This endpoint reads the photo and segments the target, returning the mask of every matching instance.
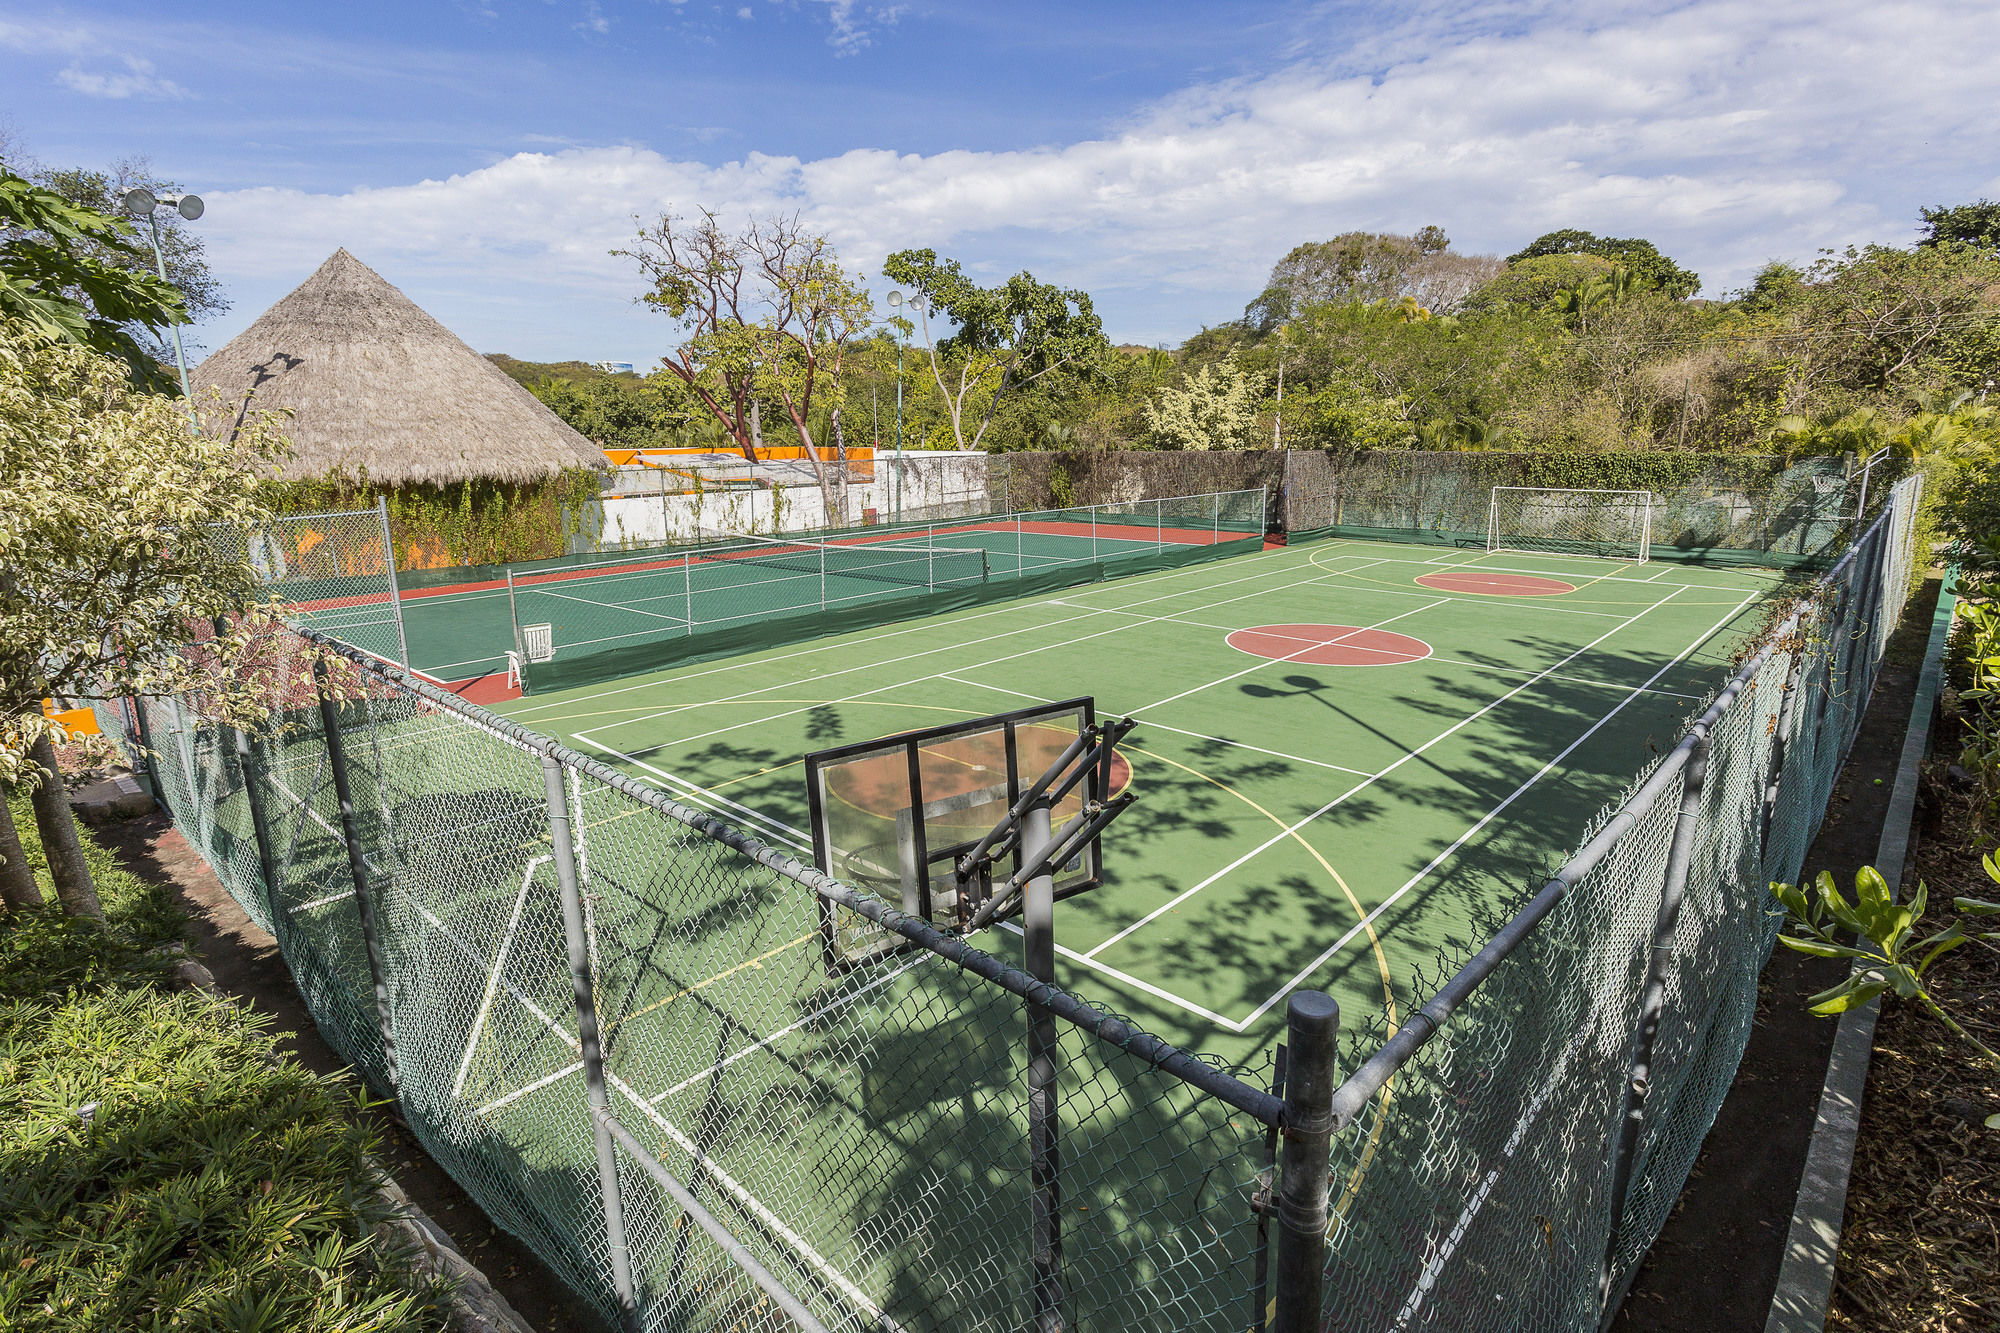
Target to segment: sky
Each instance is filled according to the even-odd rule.
[[[197,344],[215,350],[344,245],[479,350],[535,359],[654,360],[675,343],[668,319],[637,304],[637,266],[613,254],[645,220],[715,209],[725,221],[797,213],[882,295],[885,254],[929,246],[991,283],[1018,271],[1090,293],[1114,341],[1167,345],[1239,314],[1287,249],[1346,231],[1443,227],[1461,252],[1505,254],[1558,227],[1648,238],[1703,277],[1705,296],[1744,286],[1763,263],[1860,243],[1909,244],[1921,206],[2000,196],[2000,137],[1993,133],[2000,4],[1831,0],[1388,3],[1072,0],[924,3],[919,0],[351,0],[339,5],[10,1],[0,13],[0,119],[11,153],[56,166],[101,166],[135,154],[207,201],[198,227],[232,308],[194,330]]]

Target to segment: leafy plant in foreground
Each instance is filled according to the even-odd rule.
[[[1961,916],[1943,929],[1918,939],[1917,928],[1928,906],[1927,887],[1920,881],[1910,901],[1900,903],[1875,867],[1857,870],[1853,901],[1843,895],[1830,872],[1822,871],[1810,886],[1773,883],[1770,890],[1785,910],[1788,928],[1778,941],[1798,952],[1818,957],[1851,959],[1852,971],[1838,984],[1810,997],[1808,1005],[1815,1015],[1838,1015],[1891,991],[1900,999],[1915,1001],[1976,1050],[1995,1071],[2000,1073],[2000,1055],[1967,1030],[1926,985],[1925,975],[1941,956],[1971,941],[2000,940],[2000,933],[1966,931],[1964,918],[2000,915],[2000,904],[1961,896],[1952,901]],[[2000,883],[2000,863],[1991,852],[1983,860],[1988,875]],[[2000,1113],[1986,1119],[1988,1128],[2000,1128]]]

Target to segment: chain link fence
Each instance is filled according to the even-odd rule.
[[[1482,546],[1499,518],[1495,490],[1513,490],[1512,505],[1534,504],[1536,496],[1576,495],[1575,487],[1631,489],[1635,484],[1609,465],[1598,478],[1586,464],[1589,456],[1558,461],[1531,454],[1373,451],[1290,451],[1284,456],[1283,521],[1292,538],[1332,535]],[[1757,563],[1804,564],[1822,562],[1850,535],[1866,494],[1864,477],[1844,458],[1812,458],[1788,465],[1776,458],[1753,457],[1710,464],[1692,478],[1654,483],[1648,494],[1646,539],[1658,557],[1679,551],[1714,563],[1747,558]],[[1630,456],[1604,455],[1608,465]]]
[[[1345,1329],[1580,1329],[1598,1325],[1666,1216],[1740,1059],[1775,926],[1764,885],[1796,876],[1858,722],[1910,579],[1919,479],[1908,479],[1836,566],[1789,609],[1684,738],[1594,825],[1583,848],[1476,956],[1421,987],[1432,997],[1393,1034],[1372,1019],[1346,1033],[1351,1075],[1338,1088],[1296,1019],[1289,1045],[1230,1073],[595,762],[323,635],[286,629],[261,646],[284,690],[259,736],[217,725],[199,695],[100,705],[100,724],[148,750],[161,799],[250,915],[274,934],[322,1031],[500,1225],[524,1238],[607,1323],[647,1329]],[[1060,1018],[1058,1175],[1031,1179],[1024,1032],[1033,1013]],[[863,915],[901,937],[905,948],[831,972],[821,960],[817,899]],[[1058,1236],[1034,1223],[1052,1200]]]

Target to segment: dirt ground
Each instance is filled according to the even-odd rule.
[[[2000,1111],[2000,1080],[1964,1041],[1916,1005],[1886,1003],[1879,1020],[1844,1222],[1830,1329],[1864,1333],[1963,1333],[2000,1329],[2000,1130],[1985,1128],[1985,1118]],[[1948,923],[1952,896],[2000,901],[2000,890],[1981,866],[1981,852],[1993,850],[1995,838],[1975,828],[1970,799],[1947,779],[1948,745],[1930,766],[1919,810],[1918,841],[1904,884],[1908,890],[1921,878],[1930,892],[1925,934]],[[1940,1001],[1980,1042],[2000,1048],[2000,951],[1981,941],[1944,956],[1929,975]]]
[[[332,1074],[347,1067],[321,1037],[292,980],[273,938],[252,922],[221,885],[203,859],[161,813],[99,828],[98,835],[141,877],[171,886],[191,918],[195,951],[225,993],[274,1018],[276,1031],[292,1034],[283,1044],[290,1055],[315,1072]],[[384,1164],[415,1204],[446,1232],[467,1259],[484,1272],[497,1290],[541,1333],[595,1333],[602,1328],[592,1311],[520,1241],[493,1226],[454,1180],[430,1158],[385,1106],[373,1112]]]

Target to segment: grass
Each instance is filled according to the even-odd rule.
[[[55,908],[0,917],[0,1214],[9,1220],[0,1244],[0,1326],[11,1330],[182,1329],[237,1333],[284,1329],[403,1333],[444,1327],[443,1290],[414,1274],[375,1228],[389,1213],[371,1187],[372,1134],[358,1123],[363,1096],[355,1085],[319,1077],[280,1057],[266,1018],[204,993],[168,990],[172,959],[161,948],[181,942],[186,922],[167,892],[130,874],[84,829],[80,831],[107,911],[105,928],[63,918]],[[25,801],[15,811],[32,866],[50,890]]]

